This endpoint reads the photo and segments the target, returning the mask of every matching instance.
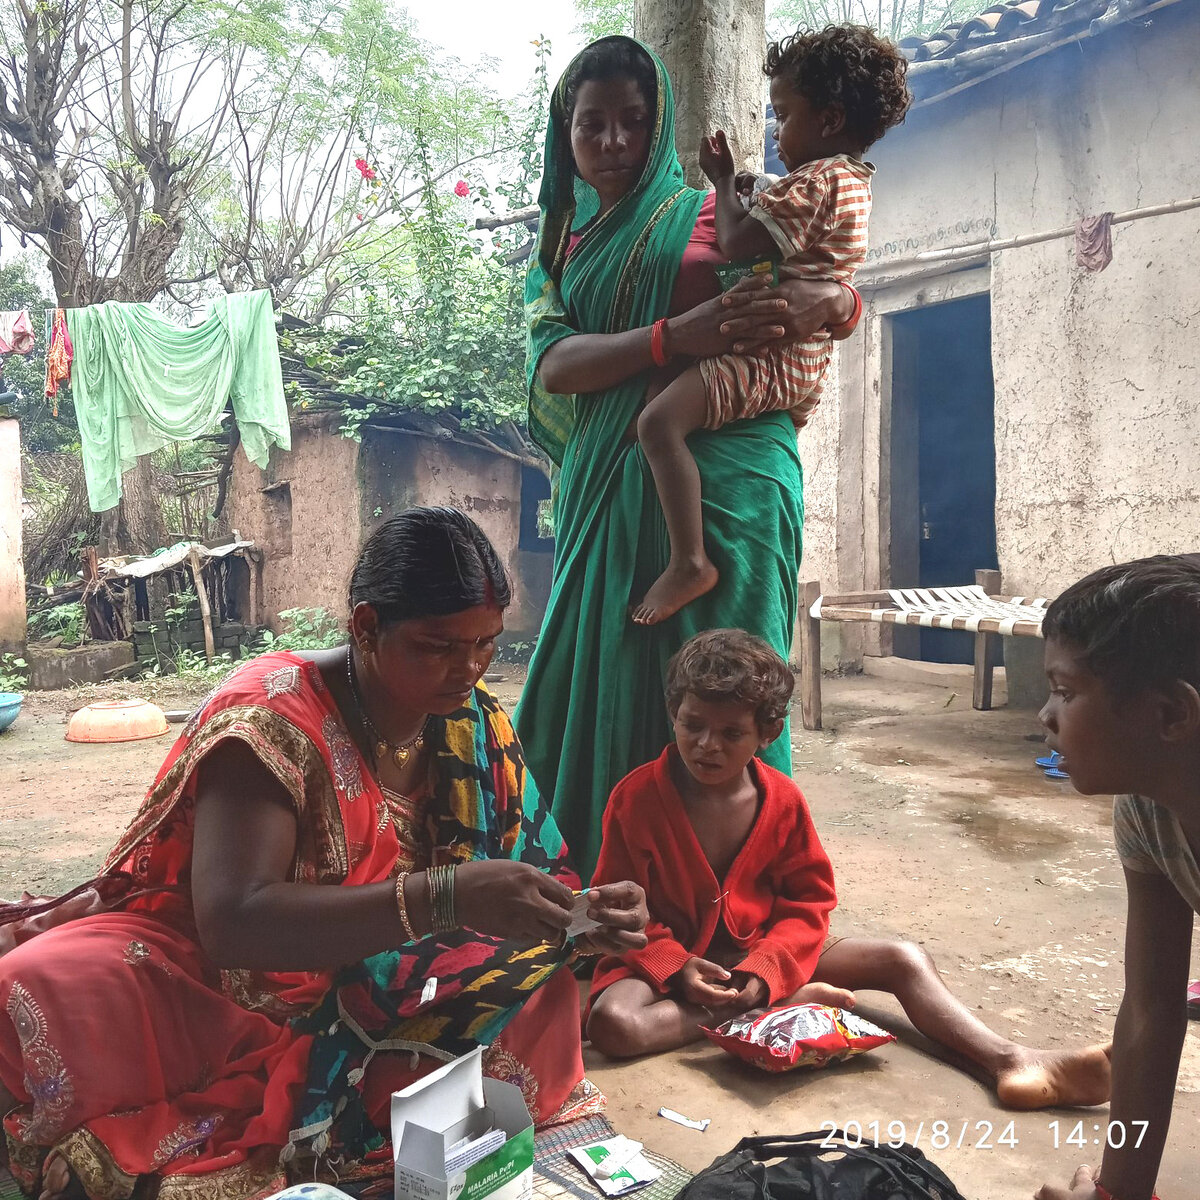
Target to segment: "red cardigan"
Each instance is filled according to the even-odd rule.
[[[593,885],[632,879],[646,890],[650,919],[646,948],[601,959],[592,980],[590,1003],[615,980],[637,975],[665,994],[669,981],[692,956],[705,957],[721,917],[745,956],[735,969],[761,977],[768,986],[771,1004],[785,998],[810,979],[827,935],[829,916],[836,903],[833,873],[799,788],[786,776],[754,758],[749,766],[763,800],[756,820],[723,881],[718,881],[702,850],[670,774],[669,759],[677,751],[670,745],[658,759],[633,771],[615,787],[604,815],[602,845]]]

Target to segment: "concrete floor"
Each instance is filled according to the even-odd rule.
[[[1061,1048],[1108,1039],[1121,994],[1124,899],[1119,866],[1112,847],[1107,800],[1080,797],[1066,784],[1047,782],[1031,763],[1041,744],[1032,713],[971,711],[969,692],[862,676],[825,681],[825,731],[793,733],[795,769],[837,873],[840,902],[833,923],[834,933],[911,938],[929,949],[953,989],[995,1029],[1025,1044]],[[902,1035],[902,1041],[829,1070],[767,1077],[704,1045],[647,1061],[613,1064],[588,1051],[589,1074],[609,1094],[609,1116],[619,1129],[696,1171],[747,1135],[795,1133],[847,1121],[904,1125],[910,1141],[923,1122],[922,1149],[929,1150],[932,1122],[946,1121],[950,1146],[930,1154],[969,1198],[1024,1200],[1045,1180],[1065,1183],[1076,1165],[1100,1155],[1064,1144],[1077,1120],[1090,1144],[1107,1109],[1016,1114],[1000,1109],[984,1086],[921,1050],[889,998],[864,993],[860,1006]],[[88,877],[131,815],[167,748],[167,739],[101,748],[64,743],[63,712],[84,700],[62,693],[32,697],[12,731],[0,736],[0,895],[11,896],[23,886],[50,893]],[[1169,1200],[1195,1196],[1200,1132],[1200,1025],[1187,1040],[1159,1193]],[[713,1122],[704,1134],[683,1129],[656,1116],[660,1104]],[[509,705],[519,692],[520,676],[512,673],[497,689]],[[163,695],[160,704],[186,706],[182,698]]]

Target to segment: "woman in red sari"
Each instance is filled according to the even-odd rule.
[[[105,911],[53,924],[67,906],[0,910],[13,948],[0,959],[0,1102],[11,1170],[29,1194],[127,1200],[149,1179],[162,1199],[241,1200],[268,1194],[298,1177],[360,1178],[391,1174],[387,1115],[391,1092],[473,1045],[489,1044],[488,1070],[521,1085],[535,1120],[542,1125],[583,1111],[596,1100],[582,1076],[577,988],[568,970],[565,932],[577,882],[550,814],[524,805],[524,759],[505,713],[481,684],[512,591],[493,549],[475,523],[453,509],[415,509],[389,520],[366,542],[351,579],[351,645],[328,651],[268,654],[241,667],[196,710],[94,888]],[[633,884],[594,891],[590,913],[603,927],[574,945],[585,952],[644,944],[645,898]]]

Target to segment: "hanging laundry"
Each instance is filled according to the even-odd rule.
[[[50,322],[46,371],[45,393],[47,397],[54,400],[53,415],[57,420],[58,414],[57,395],[61,383],[70,380],[73,348],[64,311],[60,308],[55,310]]]
[[[28,354],[34,348],[35,338],[27,310],[19,311],[0,311],[0,355],[11,353],[22,355]]]
[[[1076,260],[1077,265],[1089,271],[1096,272],[1102,271],[1111,263],[1113,255],[1111,231],[1113,212],[1106,212],[1098,215],[1081,218],[1077,224],[1075,235]]]
[[[122,474],[140,457],[172,442],[192,440],[217,428],[226,405],[230,401],[248,459],[265,468],[271,444],[290,450],[290,433],[270,294],[264,290],[223,296],[215,300],[202,324],[181,328],[145,304],[108,303],[66,311],[67,324],[74,349],[72,386],[91,510],[104,511],[120,502]]]

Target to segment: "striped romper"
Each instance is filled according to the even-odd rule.
[[[767,228],[783,256],[779,277],[850,282],[866,254],[868,217],[870,213],[872,165],[844,155],[810,161],[756,196],[749,212]],[[706,428],[713,429],[769,411],[788,411],[798,429],[807,423],[821,396],[832,353],[831,337],[823,330],[805,341],[775,346],[752,355],[725,354],[699,362],[709,408]]]

